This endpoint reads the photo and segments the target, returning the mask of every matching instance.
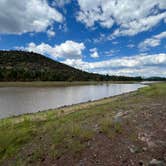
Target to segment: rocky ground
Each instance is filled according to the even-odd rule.
[[[114,120],[120,122],[122,126],[121,131],[116,136],[109,137],[99,130],[94,138],[88,142],[88,147],[84,151],[79,154],[75,156],[71,156],[67,154],[55,161],[54,165],[66,165],[89,166],[99,165],[104,166],[141,166],[145,165],[154,166],[166,166],[166,100],[160,98],[158,99],[148,100],[147,102],[143,102],[140,106],[140,103],[135,103],[131,105],[129,110],[121,110],[114,116]],[[132,110],[133,106],[137,108],[137,110]]]

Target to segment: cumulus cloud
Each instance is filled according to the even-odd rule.
[[[48,5],[47,1],[45,0],[1,0],[0,3],[0,33],[3,34],[20,34],[28,32],[39,32],[46,31],[46,29],[50,26],[52,26],[54,22],[62,23],[64,19],[61,13],[59,12],[54,8]]]
[[[140,43],[138,47],[142,50],[140,51],[144,51],[150,48],[151,47],[155,47],[160,45],[162,39],[166,38],[166,31],[162,32],[160,34],[152,36],[152,37],[147,39]]]
[[[97,48],[93,48],[91,49],[90,50],[91,54],[89,55],[93,58],[99,58],[99,54],[98,53]]]
[[[82,52],[85,48],[84,44],[82,43],[78,43],[73,41],[67,40],[67,41],[58,45],[53,46],[53,47],[48,44],[44,43],[37,45],[34,43],[29,43],[28,46],[23,50],[31,51],[43,54],[46,54],[52,56],[53,58],[57,58],[78,59],[82,58]]]
[[[52,29],[48,29],[47,32],[48,37],[50,37],[50,38],[55,36],[55,31]]]
[[[104,51],[104,54],[107,56],[114,56],[121,50],[116,50],[118,49],[114,50],[112,49],[108,51]]]
[[[149,77],[153,76],[164,77],[166,76],[166,72],[165,68],[161,68],[154,66],[155,67],[149,66],[151,67],[141,67],[137,69],[136,67],[136,69],[126,68],[121,69],[109,70],[101,70],[100,73],[103,74],[117,75],[126,76],[138,76]]]
[[[135,45],[131,43],[126,46],[129,48],[134,48],[135,46]]]
[[[113,39],[118,36],[127,36],[125,35],[132,36],[138,34],[138,33],[146,31],[153,27],[157,24],[163,19],[166,18],[166,11],[165,13],[161,13],[153,16],[149,16],[145,18],[141,18],[138,20],[134,20],[129,22],[125,22],[121,24],[120,28],[115,30],[113,33],[113,34],[110,35],[109,39]]]
[[[68,4],[72,1],[70,0],[54,0],[53,3],[54,6],[63,7],[67,4]]]
[[[77,60],[72,59],[68,59],[62,62],[64,63],[77,68],[80,69],[92,72],[96,72],[104,74],[110,73],[108,74],[124,75],[128,75],[133,76],[137,75],[146,76],[153,76],[155,75],[166,76],[166,54],[164,53],[159,54],[145,55],[145,54],[128,57],[117,58],[113,58],[109,60],[105,61],[95,62],[86,62],[80,59],[75,59]],[[153,69],[152,71],[150,70]]]
[[[78,0],[78,3],[80,7],[80,10],[77,15],[77,20],[83,23],[88,27],[94,26],[96,22],[97,23],[101,26],[105,28],[111,28],[114,24],[119,26],[119,29],[116,29],[110,37],[109,39],[111,39],[117,36],[129,35],[130,36],[137,34],[141,32],[146,31],[153,27],[162,20],[166,19],[166,12],[162,9],[166,9],[166,1],[160,0],[110,0],[96,0],[95,3],[93,1],[85,0]],[[163,10],[163,12],[160,11]]]

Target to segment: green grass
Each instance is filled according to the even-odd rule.
[[[157,83],[159,84],[154,84],[151,86],[150,86],[143,88],[139,89],[138,93],[140,93],[146,96],[153,97],[158,97],[165,96],[166,92],[166,83]]]
[[[2,159],[8,157],[10,157],[19,150],[21,146],[25,144],[35,136],[36,130],[37,129],[33,128],[33,124],[28,124],[30,123],[26,121],[22,123],[19,123],[19,124],[12,126],[14,125],[9,126],[9,125],[5,127],[5,126],[0,128],[1,129],[0,134],[0,155]]]
[[[100,127],[100,132],[102,132],[111,138],[113,138],[113,137],[117,135],[115,134],[121,134],[123,130],[123,128],[120,122],[115,122],[110,118],[104,118],[101,120]]]
[[[72,106],[61,109],[51,110],[43,112],[15,117],[8,118],[0,120],[0,165],[8,161],[12,161],[15,165],[28,165],[29,161],[37,165],[44,156],[49,155],[50,158],[58,158],[65,154],[69,153],[73,155],[78,155],[83,149],[87,147],[87,144],[98,132],[94,126],[98,126],[98,130],[110,138],[114,137],[122,133],[124,126],[119,122],[114,122],[113,118],[117,112],[117,111],[122,110],[126,111],[131,109],[134,111],[139,111],[139,106],[144,102],[150,101],[159,98],[166,99],[166,83],[162,83],[158,84],[154,84],[148,87],[143,88],[137,91],[132,93],[127,97],[122,95],[117,97],[106,99],[101,100],[93,102],[82,104]]]

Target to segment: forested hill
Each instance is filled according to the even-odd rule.
[[[39,54],[31,52],[17,51],[0,51],[0,81],[101,81],[106,80],[104,81],[111,80],[141,80],[141,78],[139,77],[129,77],[117,76],[113,76],[94,74],[82,71],[61,63],[48,58]]]

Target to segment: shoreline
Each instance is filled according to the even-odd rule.
[[[24,82],[19,82],[15,81],[17,82],[0,82],[0,88],[3,87],[59,87],[72,86],[89,85],[94,85],[107,83],[116,84],[120,84],[137,83],[141,83],[138,81],[75,81],[71,82],[59,81],[40,81]]]

